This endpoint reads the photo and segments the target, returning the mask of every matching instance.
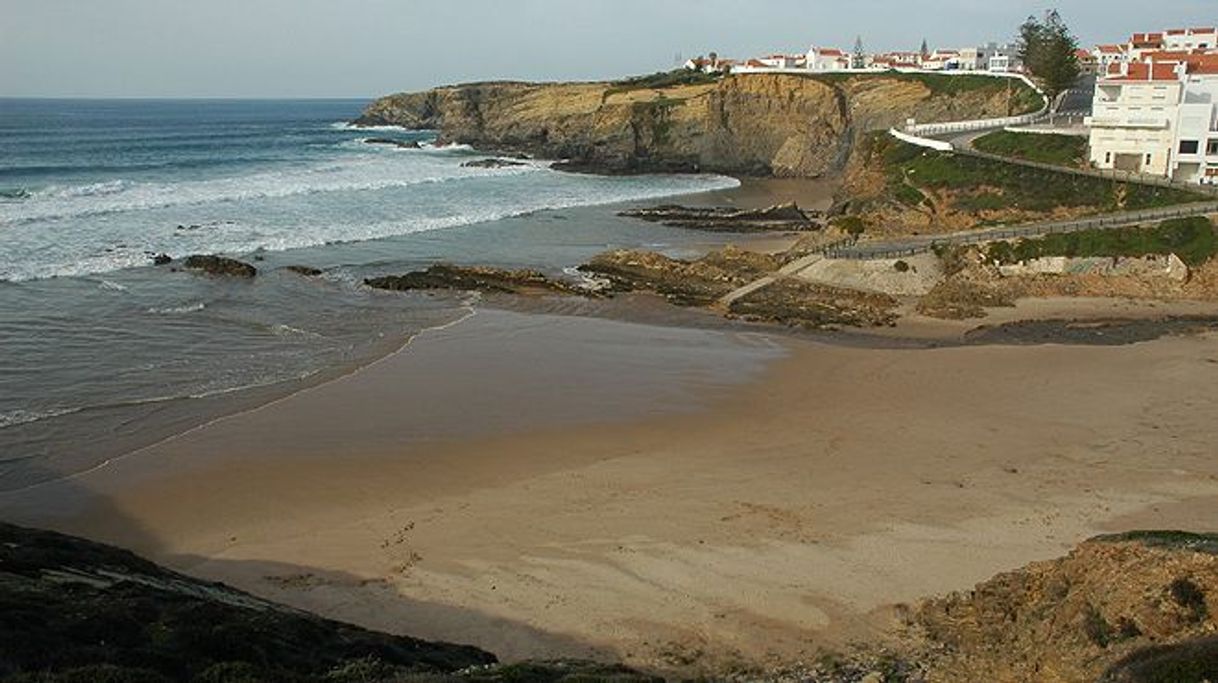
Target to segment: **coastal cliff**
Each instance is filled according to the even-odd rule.
[[[397,125],[412,129],[436,129],[443,142],[468,144],[481,149],[568,160],[567,168],[600,172],[697,171],[784,177],[814,177],[843,169],[855,142],[865,133],[904,123],[908,119],[935,121],[1002,116],[1040,107],[1039,97],[1020,82],[979,76],[934,76],[897,74],[818,75],[760,74],[728,76],[712,82],[649,87],[643,82],[550,84],[507,82],[469,84],[383,97],[368,106],[355,125]]]

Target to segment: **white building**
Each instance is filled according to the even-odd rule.
[[[828,72],[850,70],[852,58],[839,49],[833,48],[821,48],[813,46],[808,51],[806,55],[806,69],[821,72]]]
[[[1158,175],[1186,182],[1218,182],[1218,60],[1212,56],[1197,56],[1187,61],[1165,62],[1145,61],[1117,65],[1112,72],[1098,80],[1093,105],[1093,114],[1085,122],[1090,128],[1090,160],[1095,167]]]
[[[775,54],[760,58],[756,61],[760,62],[763,66],[775,69],[791,69],[804,68],[806,57],[803,55],[794,55]]]
[[[1218,48],[1218,28],[1206,27],[1202,28],[1170,29],[1162,34],[1162,45],[1164,50],[1175,51],[1181,51],[1202,50]]]
[[[960,52],[955,50],[936,49],[932,54],[920,60],[921,68],[932,71],[955,70],[959,68],[960,64]]]

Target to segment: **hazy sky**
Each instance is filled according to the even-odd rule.
[[[714,50],[726,56],[748,56],[772,50],[803,51],[812,43],[850,48],[860,33],[868,49],[915,49],[925,35],[932,46],[955,46],[1011,38],[1022,19],[1054,3],[1084,44],[1121,39],[1136,30],[1154,30],[1176,25],[1218,23],[1218,0],[1059,0],[1053,2],[1014,0],[521,0],[0,0],[0,96],[108,96],[363,97],[462,81],[507,78],[538,80],[599,79],[671,68],[677,53],[688,57]]]

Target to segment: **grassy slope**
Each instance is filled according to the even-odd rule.
[[[1218,250],[1218,243],[1212,222],[1203,216],[1165,221],[1154,228],[1146,229],[1133,227],[1117,229],[1091,230],[1021,240],[1015,243],[999,242],[988,246],[987,256],[1002,263],[1012,263],[1047,256],[1090,257],[1133,257],[1151,254],[1165,254],[1174,253],[1190,266],[1198,266],[1213,257]]]
[[[976,139],[973,144],[977,150],[992,154],[1054,165],[1077,168],[1087,167],[1087,139],[1076,136],[1045,134],[1015,133],[1007,131],[997,131]]]
[[[1048,214],[1058,207],[1086,209],[1085,213],[1101,213],[1125,210],[1146,209],[1202,200],[1203,196],[1181,190],[1115,182],[1110,180],[1064,173],[1056,174],[1037,169],[978,158],[928,150],[901,142],[882,133],[873,140],[873,151],[884,165],[890,196],[903,204],[915,206],[925,201],[924,190],[946,190],[972,194],[962,199],[956,208],[967,211],[1014,209]],[[977,193],[980,188],[988,188],[987,192]]]
[[[1009,79],[1000,79],[988,76],[974,75],[962,75],[952,76],[932,74],[886,71],[873,73],[853,73],[841,72],[837,73],[809,74],[808,77],[828,83],[838,83],[852,79],[882,78],[900,81],[911,81],[921,83],[936,95],[952,96],[964,92],[1010,89],[1011,103],[1010,115],[1019,115],[1040,110],[1044,105],[1044,100],[1037,92],[1019,80]]]

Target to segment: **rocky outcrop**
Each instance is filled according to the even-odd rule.
[[[823,227],[820,213],[802,210],[792,202],[761,209],[738,209],[734,207],[686,207],[674,205],[666,205],[649,208],[632,209],[619,212],[621,216],[637,218],[651,222],[657,222],[667,226],[709,231],[742,233],[782,231],[807,231]]]
[[[409,129],[438,129],[442,140],[502,152],[526,152],[542,158],[569,160],[565,168],[600,172],[697,171],[813,178],[842,168],[858,135],[904,123],[908,118],[929,121],[1005,116],[1027,99],[1017,85],[1014,102],[1006,80],[980,77],[934,77],[897,74],[833,75],[752,74],[725,77],[714,83],[679,85],[657,89],[606,83],[536,84],[513,82],[479,83],[383,97],[367,107],[355,125],[399,125]]]
[[[410,674],[441,674],[495,662],[495,656],[472,647],[437,643],[373,632],[280,606],[221,584],[202,581],[170,571],[123,550],[54,533],[0,524],[0,677],[5,680],[70,681],[286,680],[299,681],[368,680],[355,674],[376,675],[376,680]]]
[[[366,285],[378,289],[400,291],[440,289],[512,294],[549,293],[591,295],[593,291],[565,282],[551,278],[537,270],[511,270],[474,266],[459,266],[447,264],[436,264],[423,271],[415,271],[401,275],[372,278],[365,280]]]
[[[421,145],[416,141],[404,141],[388,138],[370,138],[363,141],[367,144],[392,146],[404,149],[420,149]]]
[[[750,252],[730,246],[692,261],[675,259],[654,252],[626,250],[619,250],[600,254],[579,268],[582,272],[607,281],[611,290],[619,292],[638,291],[654,292],[663,296],[671,303],[684,306],[703,306],[712,304],[724,295],[739,287],[778,269],[780,263],[771,256]]]
[[[249,264],[235,259],[214,255],[191,255],[184,260],[183,267],[190,270],[198,270],[211,275],[247,278],[254,278],[257,274],[257,269]]]
[[[729,315],[751,320],[779,323],[792,326],[811,328],[833,328],[841,326],[868,327],[893,325],[897,318],[895,310],[899,303],[892,297],[884,294],[844,288],[785,278],[731,302],[728,309]]]
[[[488,158],[479,160],[465,162],[460,165],[464,168],[471,168],[494,169],[502,168],[517,167],[527,165],[523,162],[505,159],[493,158]]]
[[[1218,626],[1218,536],[1167,531],[1131,533],[1092,539],[1061,559],[1035,563],[984,582],[971,591],[928,601],[912,617],[933,645],[927,657],[933,680],[946,682],[987,680],[1057,682],[1094,681],[1102,675],[1104,681],[1203,681],[1218,676],[1218,651],[1211,635]]]

